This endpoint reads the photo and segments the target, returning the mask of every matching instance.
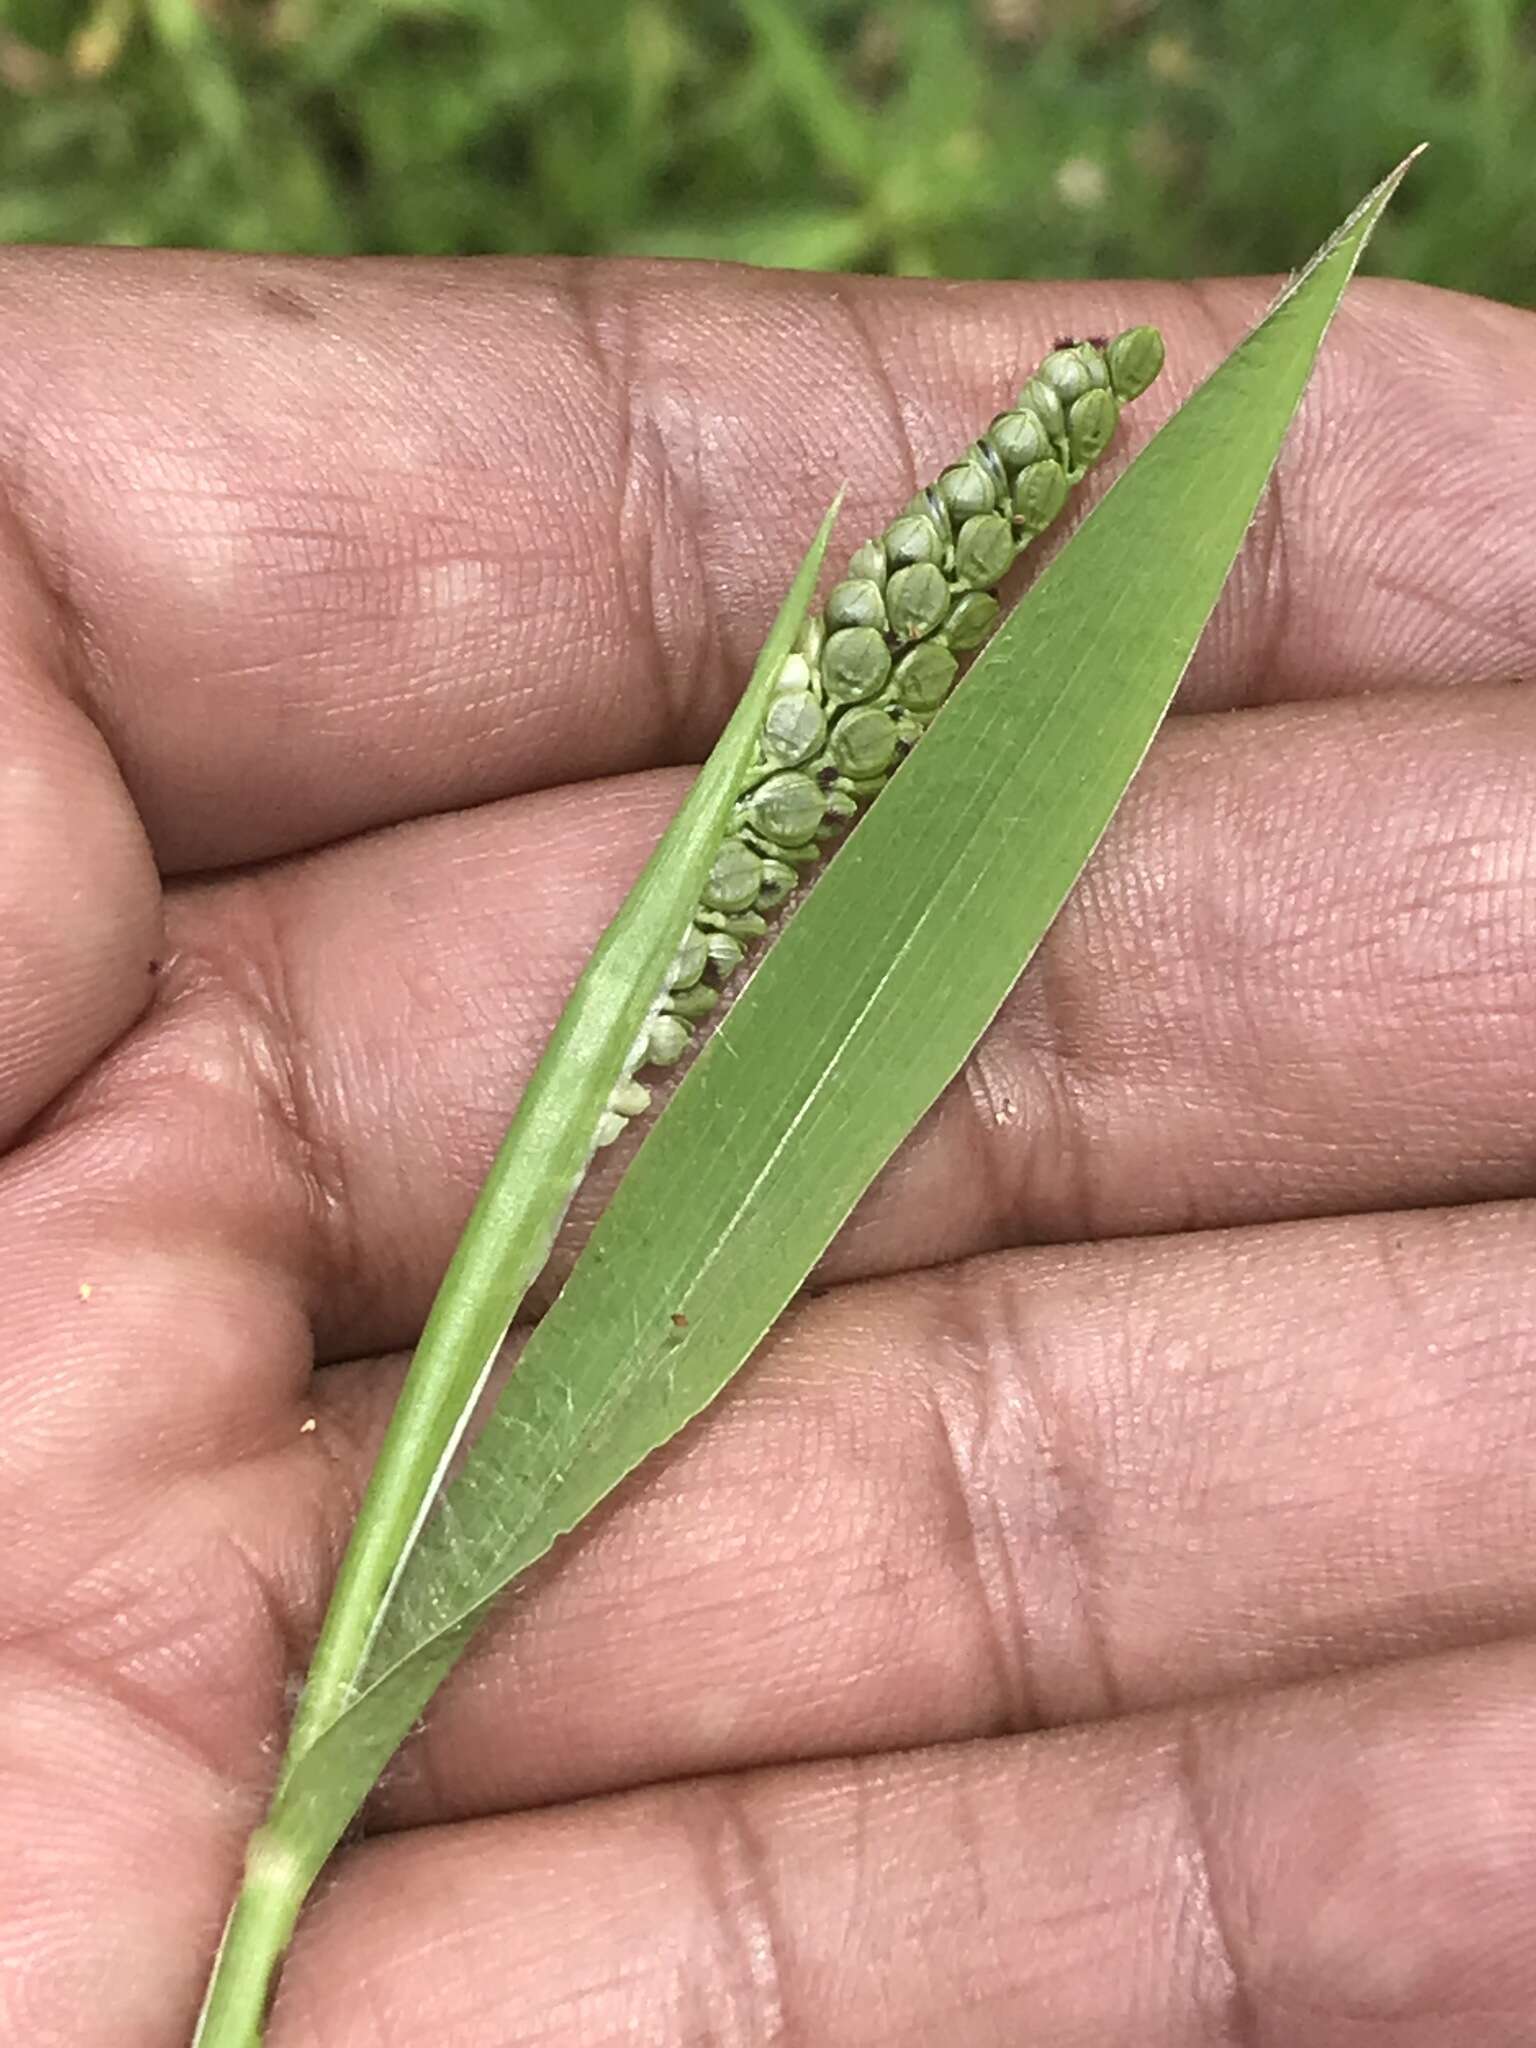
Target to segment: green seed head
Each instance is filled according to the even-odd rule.
[[[986,437],[998,455],[1010,477],[1031,463],[1051,457],[1054,451],[1050,439],[1037,415],[1029,411],[1011,411],[997,415],[987,431]]]
[[[800,875],[878,789],[954,688],[960,656],[984,642],[1000,613],[991,591],[1023,545],[1058,515],[1073,484],[1102,453],[1114,431],[1120,406],[1152,383],[1163,363],[1162,343],[1154,328],[1131,329],[1105,348],[1084,341],[1052,351],[1011,410],[999,414],[965,455],[919,492],[884,533],[859,547],[823,610],[811,614],[778,672],[751,787],[737,800],[734,829],[717,853],[690,931],[672,964],[663,1003],[642,1030],[630,1063],[671,1064],[687,1050],[693,1021],[720,1000],[708,969],[724,979],[768,928],[766,918],[794,892]],[[637,1083],[614,1095],[598,1136],[607,1142],[643,1107]]]
[[[828,752],[842,774],[857,781],[884,776],[896,758],[899,735],[895,725],[884,709],[870,706],[852,708],[833,723]]]
[[[992,479],[981,465],[970,461],[948,468],[941,474],[936,487],[954,525],[958,526],[966,519],[995,508],[996,492]]]
[[[1110,390],[1094,388],[1088,391],[1070,407],[1068,418],[1068,445],[1073,471],[1081,473],[1098,460],[1112,438],[1119,415],[1118,403]]]
[[[807,689],[781,691],[771,703],[764,725],[762,748],[765,758],[787,768],[796,767],[820,751],[825,739],[826,723],[822,708],[815,694]]]
[[[1017,404],[1019,410],[1035,412],[1053,443],[1059,444],[1065,438],[1065,415],[1061,398],[1053,387],[1037,376],[1030,379],[1021,390]]]
[[[827,698],[837,701],[862,701],[877,695],[889,675],[891,658],[882,634],[870,626],[857,626],[834,632],[827,641],[822,656],[822,675]]]
[[[979,645],[989,631],[999,612],[998,602],[986,592],[972,591],[964,594],[957,600],[940,635],[950,648],[956,651],[966,651]]]
[[[950,603],[949,587],[941,570],[931,562],[920,562],[896,571],[886,589],[890,629],[899,639],[918,640],[935,629],[945,617]]]
[[[1020,473],[1014,487],[1014,520],[1024,536],[1032,537],[1044,531],[1061,512],[1068,494],[1068,479],[1060,464],[1054,461],[1036,463]]]
[[[965,522],[957,537],[955,547],[955,572],[957,579],[976,588],[989,588],[1001,579],[1011,565],[1016,551],[1010,522],[995,512],[977,516]]]
[[[1123,402],[1134,399],[1147,389],[1160,373],[1165,359],[1164,345],[1159,331],[1153,326],[1140,326],[1121,333],[1110,344],[1107,360],[1111,384],[1116,396]]]
[[[957,657],[940,641],[930,641],[916,647],[902,657],[895,666],[893,681],[899,702],[912,712],[925,716],[937,711],[953,685],[958,669]]]
[[[893,572],[920,563],[941,564],[944,555],[945,538],[926,514],[906,514],[888,526],[883,538],[886,561]],[[887,593],[887,607],[889,612],[891,602]]]
[[[794,846],[810,841],[823,821],[824,805],[820,791],[810,777],[794,771],[785,771],[766,780],[741,803],[740,812],[764,838],[779,845]]]
[[[887,568],[884,548],[878,540],[868,540],[857,549],[850,560],[849,573],[851,578],[872,581],[883,588]]]
[[[682,1018],[662,1012],[651,1019],[647,1030],[645,1058],[652,1064],[667,1066],[675,1063],[690,1044],[692,1034],[688,1025]]]
[[[886,623],[886,613],[880,585],[871,579],[855,577],[835,585],[826,603],[824,615],[829,634],[844,628],[867,627],[883,630]]]
[[[717,853],[703,890],[703,902],[710,909],[727,912],[746,911],[753,906],[762,882],[762,862],[754,852],[734,836],[724,842]]]

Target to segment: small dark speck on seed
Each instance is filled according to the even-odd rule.
[[[147,963],[147,972],[152,976],[158,975],[161,971],[163,966],[162,960],[158,958],[151,958]]]
[[[685,1314],[679,1312],[671,1314],[670,1321],[674,1327],[680,1329],[687,1327],[688,1323],[688,1318]]]

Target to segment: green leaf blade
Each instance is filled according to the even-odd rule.
[[[1111,490],[1006,625],[794,917],[650,1134],[411,1560],[352,1703],[292,1769],[263,1832],[285,1843],[294,1869],[311,1878],[498,1591],[719,1392],[794,1294],[865,1188],[966,1059],[1065,899],[1152,740],[1235,559],[1343,289],[1406,164],[1376,191]]]

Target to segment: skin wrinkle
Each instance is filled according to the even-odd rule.
[[[612,320],[616,339],[605,337],[605,311],[597,294],[598,280],[594,272],[580,268],[568,282],[568,299],[619,434],[613,469],[618,481],[612,512],[612,556],[618,565],[624,594],[627,628],[647,643],[665,698],[674,670],[662,632],[657,597],[655,531],[665,514],[655,500],[664,496],[668,457],[648,392],[636,375],[634,340],[636,309],[632,295],[623,295]],[[661,453],[662,478],[639,453],[642,435]],[[685,673],[693,677],[703,638],[691,650]],[[675,722],[679,707],[669,699],[670,716]]]
[[[658,405],[656,369],[636,346],[642,324],[635,295],[627,291],[620,301],[618,343],[603,340],[603,317],[588,291],[579,291],[596,364],[613,385],[622,438],[616,556],[624,579],[629,623],[649,640],[662,699],[661,760],[690,758],[685,736],[710,729],[708,709],[712,681],[728,671],[715,592],[705,556],[705,487],[700,474],[697,404],[686,383],[667,383],[668,404]],[[686,441],[679,440],[679,417],[687,418]],[[668,571],[668,551],[677,558]]]
[[[319,1617],[312,1591],[335,1570],[351,1518],[336,1514],[330,1531],[308,1549],[321,1565],[286,1575],[234,1519],[194,1508],[188,1518],[210,1549],[187,1584],[168,1587],[146,1571],[142,1598],[157,1626],[149,1633],[124,1628],[131,1615],[119,1586],[132,1581],[135,1560],[157,1552],[156,1523],[173,1532],[188,1508],[210,1492],[207,1475],[195,1471],[161,1494],[153,1519],[85,1557],[58,1594],[59,1622],[0,1631],[0,1659],[26,1653],[47,1659],[62,1673],[108,1692],[123,1710],[154,1730],[213,1775],[229,1777],[227,1746],[212,1728],[202,1734],[182,1705],[189,1659],[173,1653],[165,1677],[133,1677],[114,1660],[141,1662],[148,1655],[162,1668],[180,1643],[195,1646],[216,1630],[209,1614],[188,1596],[214,1592],[209,1568],[216,1558],[226,1560],[251,1597],[244,1601],[218,1578],[216,1633],[227,1632],[230,1616],[256,1614],[257,1625],[238,1630],[241,1642],[266,1641],[272,1655],[278,1704],[303,1669]],[[242,1464],[280,1468],[296,1445],[253,1443]],[[317,1520],[323,1520],[324,1489],[313,1489]],[[99,1649],[86,1648],[82,1639],[105,1634]],[[249,1806],[252,1795],[236,1784],[231,1791]],[[222,1645],[225,1661],[237,1646],[232,1639]],[[169,1594],[174,1604],[159,1617]]]
[[[1041,1725],[1044,1718],[1035,1701],[1024,1646],[1028,1638],[1014,1575],[1009,1566],[1006,1543],[999,1548],[993,1532],[983,1533],[982,1518],[988,1498],[985,1486],[978,1483],[974,1447],[961,1445],[958,1426],[941,1380],[930,1394],[929,1409],[940,1454],[938,1464],[964,1544],[985,1653],[992,1670],[997,1709],[988,1726],[988,1733],[1022,1733]],[[986,1365],[971,1375],[968,1394],[978,1412],[972,1415],[972,1436],[984,1435],[986,1425],[980,1413],[988,1397],[979,1390],[986,1377]],[[946,1345],[952,1356],[969,1348],[963,1324],[957,1325]],[[962,1311],[969,1308],[955,1288],[949,1297]]]
[[[1198,1945],[1203,1954],[1214,1957],[1227,1986],[1221,2014],[1221,2048],[1268,2048],[1267,2033],[1248,1981],[1242,1952],[1237,1939],[1232,1907],[1221,1897],[1211,1850],[1212,1823],[1205,1785],[1206,1768],[1201,1730],[1194,1713],[1173,1716],[1169,1782],[1181,1822],[1179,1833],[1186,1849],[1181,1864],[1185,1903],[1204,1935]]]
[[[1058,1419],[1046,1402],[1027,1331],[1011,1315],[1025,1300],[1008,1289],[978,1298],[967,1285],[964,1267],[956,1267],[938,1300],[939,1317],[948,1333],[942,1349],[961,1366],[970,1429],[961,1431],[943,1375],[935,1381],[928,1401],[942,1451],[945,1487],[965,1536],[985,1661],[993,1673],[999,1714],[987,1733],[1025,1733],[1055,1724],[1061,1716],[1049,1703],[1043,1680],[1045,1617],[1059,1633],[1069,1617],[1038,1575],[1039,1560],[1046,1554],[1062,1565],[1073,1593],[1069,1647],[1058,1646],[1055,1659],[1066,1669],[1078,1658],[1098,1673],[1094,1688],[1101,1712],[1117,1697],[1104,1642],[1094,1617],[1081,1545],[1084,1517],[1069,1505],[1064,1480],[1070,1465],[1060,1454]],[[1029,1450],[1034,1495],[1019,1502],[1025,1527],[1021,1535],[1009,1530],[1010,1493],[1025,1476],[988,1456],[999,1413],[997,1391],[1003,1357],[1009,1359],[1008,1386],[1026,1412],[1016,1436]],[[1037,1561],[1032,1600],[1025,1572],[1027,1559]]]
[[[1015,1240],[1022,1217],[1034,1207],[1030,1187],[1047,1177],[1062,1215],[1047,1231],[1036,1223],[1022,1222],[1026,1240],[1037,1233],[1051,1237],[1092,1238],[1096,1206],[1092,1191],[1092,1161],[1096,1155],[1087,1106],[1092,1098],[1085,1053],[1066,1019],[1071,1008],[1070,979],[1055,928],[1048,933],[1004,1008],[1018,1012],[1022,1029],[1017,1042],[1000,1051],[995,1033],[988,1032],[969,1056],[945,1099],[964,1103],[974,1128],[969,1141],[962,1135],[971,1161],[995,1193],[990,1206],[997,1219],[994,1248]],[[1081,890],[1069,913],[1081,922],[1092,925],[1095,900]],[[1018,1148],[1010,1169],[1010,1148]]]
[[[233,1790],[226,1757],[221,1754],[213,1733],[199,1734],[189,1718],[174,1714],[166,1702],[112,1669],[110,1661],[73,1653],[61,1634],[50,1641],[48,1632],[39,1631],[0,1647],[0,1676],[5,1694],[19,1693],[28,1685],[43,1691],[47,1674],[62,1682],[46,1690],[104,1699],[119,1716],[145,1730],[154,1740],[159,1754],[174,1753],[227,1799]],[[244,1822],[254,1818],[257,1803],[246,1791]]]
[[[240,952],[177,946],[174,990],[169,976],[161,977],[166,1029],[174,1034],[176,1009],[208,1005],[221,1018],[243,1075],[245,1097],[272,1138],[279,1178],[287,1181],[304,1222],[289,1221],[283,1229],[287,1253],[309,1301],[340,1282],[350,1230],[346,1178],[337,1146],[326,1138],[301,1057],[283,944],[281,910],[266,890],[241,888]]]
[[[47,625],[49,642],[43,669],[47,681],[87,716],[94,717],[89,678],[96,658],[86,620],[75,599],[62,568],[51,564],[21,510],[24,486],[20,455],[0,453],[0,537],[7,553],[20,565],[25,581],[36,594]],[[0,407],[0,434],[4,431],[5,411]]]
[[[723,2028],[711,2024],[705,2037],[713,2048],[787,2048],[810,2047],[814,2035],[792,2017],[799,2002],[791,1996],[788,1958],[793,1949],[783,1934],[770,1866],[747,1806],[732,1779],[726,1776],[706,1786],[694,1800],[677,1802],[677,1822],[684,1835],[701,1898],[708,1906],[725,1981],[733,1986],[729,2011],[722,2014]]]
[[[989,1383],[998,1380],[997,1352],[1011,1361],[1008,1385],[1016,1388],[1026,1411],[1018,1439],[1033,1453],[1032,1468],[1040,1490],[1035,1526],[1010,1545],[1006,1525],[1001,1532],[1001,1552],[1008,1564],[1013,1601],[1021,1618],[1031,1613],[1024,1576],[1025,1563],[1049,1544],[1061,1561],[1071,1593],[1071,1628],[1055,1658],[1063,1674],[1077,1666],[1076,1696],[1069,1710],[1059,1698],[1054,1705],[1044,1678],[1044,1645],[1038,1622],[1031,1628],[1034,1709],[1039,1726],[1125,1711],[1125,1690],[1118,1675],[1110,1630],[1100,1601],[1103,1576],[1095,1534],[1102,1512],[1101,1497],[1068,1447],[1068,1419],[1042,1366],[1038,1342],[1029,1328],[1034,1294],[1026,1285],[1004,1285],[996,1295],[996,1313],[1004,1332],[988,1363]],[[958,1270],[952,1280],[952,1299],[963,1284]]]
[[[860,354],[872,390],[885,409],[892,446],[902,467],[902,482],[895,497],[902,502],[919,490],[923,477],[908,418],[890,370],[877,323],[870,318],[863,295],[856,290],[847,293],[834,284],[832,298]],[[845,550],[839,561],[852,551]]]

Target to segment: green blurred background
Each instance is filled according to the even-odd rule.
[[[1434,144],[1377,236],[1373,267],[1536,305],[1536,0],[238,0],[0,0],[0,238],[326,251],[665,253],[781,264],[960,275],[1192,274],[1288,268],[1417,140]]]

